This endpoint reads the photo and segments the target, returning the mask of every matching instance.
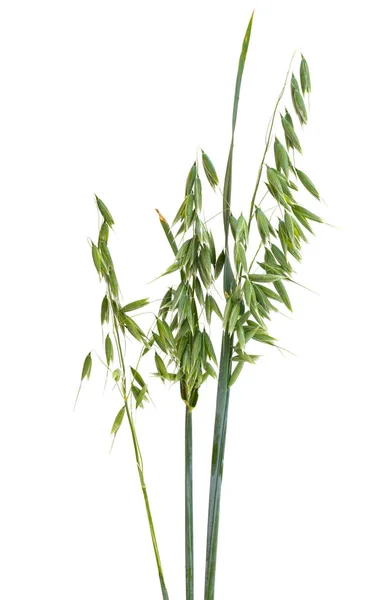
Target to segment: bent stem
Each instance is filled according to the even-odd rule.
[[[123,374],[122,387],[122,393],[126,412],[132,437],[137,468],[144,500],[150,531],[159,577],[162,593],[163,600],[169,600],[167,589],[165,583],[164,577],[154,525],[144,475],[144,469],[143,460],[134,423],[128,403],[128,395],[126,392],[126,370],[116,316],[114,315],[113,321],[114,325],[113,330],[121,369]]]
[[[248,230],[250,230],[251,224],[254,217],[255,211],[255,203],[256,197],[260,183],[263,169],[265,163],[265,159],[269,149],[272,137],[274,123],[276,115],[277,110],[282,98],[285,91],[291,69],[292,64],[295,54],[295,52],[292,56],[283,86],[277,100],[269,125],[266,138],[265,148],[260,165],[253,195],[251,202],[250,209],[248,224]]]
[[[186,405],[185,426],[185,546],[186,568],[186,600],[194,600],[194,554],[193,531],[193,456],[192,433],[192,411]]]
[[[165,583],[163,571],[155,531],[148,495],[144,477],[143,462],[134,424],[128,405],[127,400],[125,402],[125,407],[128,420],[133,441],[137,467],[146,509],[147,516],[149,524],[151,537],[155,556],[162,593],[163,600],[169,600],[167,589]]]

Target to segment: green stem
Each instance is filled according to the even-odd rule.
[[[216,409],[211,470],[209,506],[207,535],[206,575],[205,576],[205,600],[213,600],[214,596],[217,554],[218,536],[220,509],[221,490],[223,471],[226,435],[229,401],[229,382],[231,370],[232,352],[232,338],[227,331],[223,333],[221,350]]]
[[[262,171],[265,163],[265,159],[269,149],[272,137],[273,129],[277,110],[284,93],[286,87],[292,64],[295,53],[294,53],[291,59],[285,80],[283,86],[279,95],[268,127],[268,131],[266,137],[266,143],[265,148],[258,172],[257,178],[254,191],[251,202],[250,208],[250,212],[248,222],[248,230],[250,230],[252,220],[253,220],[255,212],[255,202],[261,179]]]
[[[164,577],[154,525],[144,476],[144,471],[143,460],[133,419],[128,404],[128,395],[126,392],[126,369],[123,355],[121,342],[119,333],[118,322],[114,314],[113,324],[114,322],[114,335],[118,352],[119,360],[123,375],[123,384],[122,388],[125,407],[126,412],[132,437],[137,468],[145,504],[150,531],[159,577],[162,593],[163,600],[169,600],[167,589],[165,583]]]
[[[194,600],[194,554],[193,531],[193,455],[192,432],[192,412],[186,405],[185,426],[185,546],[186,568],[186,600]]]
[[[125,407],[132,436],[137,467],[144,499],[153,547],[162,591],[163,600],[169,600],[167,589],[165,583],[163,571],[154,526],[147,490],[144,477],[143,462],[135,427],[127,402],[125,400]]]

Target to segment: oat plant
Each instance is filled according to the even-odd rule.
[[[97,243],[91,243],[94,264],[106,288],[101,310],[101,323],[108,326],[103,361],[124,401],[112,427],[114,437],[126,416],[129,425],[154,548],[163,598],[168,598],[144,477],[143,464],[132,412],[150,398],[147,383],[138,369],[142,357],[152,362],[155,376],[172,386],[177,385],[185,410],[185,562],[186,600],[194,600],[193,485],[192,413],[196,409],[201,389],[208,379],[217,379],[216,411],[213,437],[206,548],[204,600],[214,600],[221,493],[230,391],[246,364],[253,365],[258,361],[261,344],[279,347],[268,329],[272,313],[283,310],[292,311],[288,288],[295,283],[295,268],[302,256],[302,246],[313,232],[312,223],[323,223],[323,219],[305,205],[305,201],[320,202],[320,195],[310,178],[300,168],[301,132],[308,120],[306,100],[311,91],[309,68],[302,54],[295,75],[292,68],[297,58],[293,56],[266,133],[265,147],[257,173],[247,215],[234,213],[231,202],[235,132],[242,78],[252,30],[253,13],[244,37],[235,86],[231,137],[222,191],[216,170],[207,153],[199,149],[187,176],[184,194],[171,226],[158,209],[159,219],[173,256],[172,262],[162,275],[171,278],[157,309],[152,327],[145,333],[130,314],[148,304],[148,298],[123,305],[108,245],[108,235],[114,221],[104,203],[96,197],[97,206],[102,220]],[[216,249],[218,219],[206,219],[204,210],[215,203],[214,195],[221,195],[221,222],[224,246]],[[137,365],[128,369],[124,352],[125,336],[133,337],[140,346],[140,357]],[[221,332],[219,360],[213,344],[212,319]],[[91,374],[92,353],[85,358],[81,382]]]
[[[110,231],[114,224],[112,215],[102,200],[95,195],[95,200],[100,218],[100,225],[97,242],[90,241],[93,262],[100,279],[104,283],[105,293],[101,304],[100,317],[104,341],[104,359],[95,353],[103,364],[120,395],[122,400],[122,405],[116,416],[111,429],[111,435],[115,438],[126,416],[133,444],[134,454],[147,515],[162,594],[163,600],[168,600],[168,594],[165,582],[144,473],[143,459],[136,430],[133,412],[149,399],[148,385],[139,371],[139,364],[141,359],[150,348],[148,337],[137,322],[136,311],[146,306],[150,302],[147,298],[132,301],[124,305],[121,300],[120,290],[114,265],[108,244]],[[128,338],[134,339],[141,347],[137,365],[128,367],[125,355],[126,342]],[[82,370],[80,387],[77,394],[76,403],[83,382],[85,378],[89,379],[92,368],[92,356],[93,352],[89,352],[85,358]]]

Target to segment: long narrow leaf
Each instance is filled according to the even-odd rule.
[[[215,419],[211,470],[208,521],[207,530],[207,546],[205,580],[205,600],[213,600],[214,596],[220,505],[220,496],[223,466],[229,399],[229,382],[231,370],[233,347],[233,338],[226,330],[222,336],[221,351]],[[231,207],[232,174],[234,139],[241,85],[245,62],[250,39],[253,19],[252,13],[244,38],[237,74],[233,109],[232,128],[232,135],[225,176],[223,191],[223,218],[225,233],[224,291],[229,294],[233,285],[234,279],[229,257],[228,238]]]

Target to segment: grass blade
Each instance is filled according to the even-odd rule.
[[[215,419],[211,470],[208,519],[205,582],[205,600],[213,600],[214,596],[220,505],[221,490],[229,400],[229,386],[233,349],[233,337],[225,330],[222,336],[221,351]],[[232,135],[225,176],[223,192],[223,218],[225,233],[224,289],[226,293],[230,293],[234,279],[229,257],[228,240],[231,205],[232,174],[234,137],[242,78],[252,27],[253,17],[252,13],[244,38],[239,63],[236,81],[232,122]]]
[[[232,172],[233,151],[234,139],[241,86],[243,72],[251,34],[254,12],[252,12],[247,28],[243,42],[236,80],[234,100],[232,120],[232,133],[231,144],[227,164],[224,183],[223,196],[223,209],[224,223],[226,238],[227,239],[229,227],[229,223],[231,200]]]
[[[243,42],[241,56],[240,54],[239,64],[236,81],[234,101],[232,123],[232,131],[234,132],[235,130],[238,108],[242,78],[247,53],[250,40],[251,33],[254,13],[253,11],[250,18],[245,35]]]

